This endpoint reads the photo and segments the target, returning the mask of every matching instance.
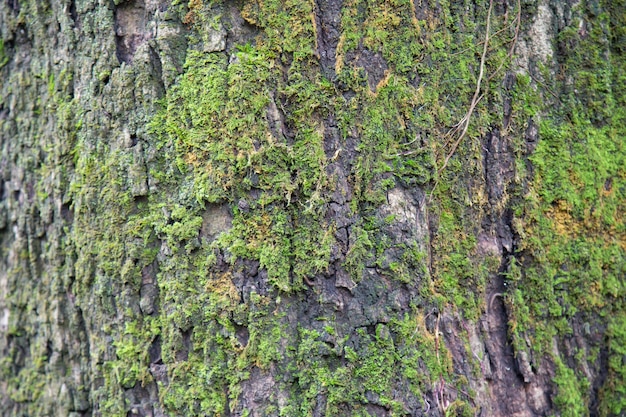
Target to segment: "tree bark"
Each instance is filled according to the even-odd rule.
[[[621,416],[626,412],[626,5],[625,1],[500,0],[452,2],[428,0],[191,0],[187,2],[160,0],[9,0],[0,2],[0,414],[10,416],[344,416]]]

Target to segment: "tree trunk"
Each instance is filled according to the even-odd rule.
[[[0,2],[0,415],[13,416],[615,416],[626,415],[626,4],[623,0],[468,0],[464,2],[425,0],[192,0],[188,2],[160,0],[8,0]]]

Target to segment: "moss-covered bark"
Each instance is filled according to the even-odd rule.
[[[0,394],[1,415],[444,416],[623,415],[626,411],[626,225],[626,3],[617,2],[376,0],[242,1],[68,0],[49,2],[13,0],[0,3]]]

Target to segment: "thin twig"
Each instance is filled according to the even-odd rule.
[[[465,48],[464,49],[457,52],[452,53],[449,55],[454,56],[459,55],[468,51],[478,46],[484,45],[484,41],[481,41],[469,47]],[[511,23],[505,26],[501,29],[494,33],[491,37],[492,38],[493,38],[499,35],[512,27],[516,22],[511,22]]]
[[[512,57],[514,52],[515,47],[519,36],[519,34],[521,23],[521,0],[518,0],[518,7],[517,24],[516,26],[515,33],[509,53],[509,56]]]
[[[446,386],[445,381],[441,375],[439,383],[439,386],[436,391],[435,395],[437,402],[438,405],[443,414],[446,415],[446,411],[447,411],[450,405],[449,400],[448,402],[445,398],[445,390]]]
[[[490,36],[489,35],[491,20],[491,14],[493,6],[493,0],[490,0],[490,3],[487,17],[485,39],[480,63],[479,76],[476,85],[476,89],[474,93],[470,107],[464,119],[464,127],[459,137],[452,147],[452,149],[444,161],[444,163],[439,172],[440,173],[446,168],[450,158],[452,157],[461,141],[467,132],[474,109],[482,97],[480,93],[482,80],[483,79],[489,40]]]
[[[521,22],[521,0],[518,0],[518,12],[516,20],[516,26],[514,35],[511,41],[511,46],[507,55],[509,59],[512,59],[519,35],[519,31]],[[498,67],[491,75],[488,79],[488,83],[490,81],[497,75],[504,65],[504,60]]]
[[[503,293],[498,292],[491,295],[490,299],[487,312],[489,313],[492,311],[493,303],[493,302],[496,297],[500,297],[504,298],[504,297]]]
[[[561,101],[558,95],[552,91],[548,85],[538,79],[529,71],[528,74],[532,80],[536,82],[538,84],[543,87],[560,103],[561,103]]]
[[[483,96],[480,92],[481,90],[481,85],[484,74],[487,53],[489,48],[490,31],[491,21],[491,15],[493,7],[493,0],[490,0],[486,24],[485,38],[483,45],[483,50],[480,63],[479,75],[476,84],[476,88],[469,108],[466,114],[457,125],[450,130],[446,136],[450,136],[456,134],[461,126],[463,126],[462,130],[458,138],[453,145],[451,150],[446,157],[442,166],[438,171],[439,177],[448,165],[450,159],[453,155],[467,132],[470,124],[471,118],[476,106]],[[438,179],[434,185],[429,200],[431,200],[434,192],[438,184]]]
[[[438,363],[440,363],[439,352],[439,325],[440,315],[438,314],[437,316],[435,328],[435,350],[436,356]]]

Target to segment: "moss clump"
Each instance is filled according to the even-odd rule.
[[[584,399],[585,393],[588,388],[588,383],[584,377],[580,378],[575,374],[573,370],[557,359],[557,367],[554,381],[558,387],[558,392],[554,398],[555,406],[561,411],[561,415],[570,417],[585,415],[588,409],[588,405]]]
[[[609,349],[608,378],[600,394],[601,402],[600,412],[602,416],[609,415],[619,415],[626,410],[626,383],[626,366],[623,359],[626,354],[626,314],[621,312],[609,319],[607,333],[609,340]]]
[[[575,10],[572,25],[561,32],[558,42],[559,60],[562,72],[556,79],[551,76],[550,90],[561,92],[551,109],[538,109],[536,95],[524,93],[526,81],[518,77],[517,97],[527,97],[525,112],[539,122],[539,142],[531,158],[534,177],[519,211],[518,232],[522,237],[519,256],[524,268],[515,269],[511,298],[512,310],[511,318],[515,331],[526,335],[536,353],[551,352],[554,338],[572,333],[582,317],[620,317],[623,310],[624,288],[623,280],[626,257],[624,219],[626,150],[622,139],[626,131],[623,79],[624,69],[620,39],[612,34],[623,30],[614,23],[621,12],[619,6],[603,4],[602,8],[611,12],[596,14],[590,4],[582,4]],[[568,368],[559,358],[554,358],[558,365],[555,381],[559,390],[554,403],[564,413],[583,414],[590,394],[589,384],[575,382],[579,371]],[[608,381],[604,392],[613,392],[621,377],[618,371]],[[614,401],[612,396],[600,396],[600,409],[609,410]],[[584,21],[586,31],[583,37],[576,27]],[[587,333],[603,331],[586,323]],[[619,335],[619,319],[609,326]],[[526,343],[518,340],[517,349],[527,349]],[[609,362],[615,364],[617,352],[610,354]],[[604,59],[609,50],[615,57],[611,60]]]
[[[387,225],[376,220],[376,209],[386,202],[386,191],[400,181],[411,186],[427,184],[433,175],[432,153],[424,140],[416,140],[418,120],[416,90],[408,78],[407,57],[397,57],[388,49],[391,69],[374,93],[362,82],[356,62],[345,62],[338,77],[356,93],[350,101],[344,99],[336,85],[321,75],[317,60],[311,5],[303,2],[267,2],[243,5],[242,16],[262,32],[252,43],[233,47],[230,58],[220,53],[207,53],[191,48],[180,81],[168,92],[162,108],[150,126],[162,152],[159,163],[169,175],[154,173],[163,187],[178,186],[179,193],[152,196],[148,209],[137,216],[137,222],[152,228],[169,249],[168,256],[160,262],[159,282],[161,306],[169,318],[161,330],[163,361],[169,364],[170,382],[164,395],[166,408],[180,412],[221,414],[227,406],[234,410],[243,383],[254,369],[265,370],[272,366],[286,366],[295,379],[284,388],[294,392],[287,403],[267,405],[283,415],[305,415],[315,408],[319,391],[327,394],[326,411],[331,414],[349,410],[365,415],[363,386],[396,416],[406,414],[391,387],[398,382],[394,369],[400,364],[415,381],[415,390],[430,390],[429,378],[419,375],[425,369],[447,377],[450,367],[442,342],[437,347],[440,363],[423,350],[416,348],[401,323],[377,326],[372,336],[364,328],[355,334],[350,330],[339,330],[331,353],[318,330],[303,324],[296,338],[286,330],[279,300],[303,289],[305,281],[319,276],[328,269],[337,226],[327,215],[334,192],[344,193],[352,214],[366,213],[352,232],[357,238],[348,255],[345,265],[358,282],[366,259],[376,259],[390,244],[380,231]],[[271,286],[269,296],[253,292],[243,304],[232,275],[218,271],[225,260],[235,272],[242,261],[256,260]],[[197,239],[206,204],[229,204],[233,226],[213,241]],[[415,264],[423,265],[423,256],[406,245],[398,262],[389,267],[405,282],[417,282]],[[348,175],[352,190],[339,189],[338,179],[330,168],[337,158],[354,158]],[[327,155],[324,148],[328,115],[333,114],[337,122],[340,150]],[[403,25],[410,22],[410,3],[402,3]],[[358,135],[357,150],[344,149],[348,137]],[[248,341],[242,346],[236,333],[246,328]],[[187,358],[179,361],[176,354],[187,350]],[[346,346],[353,337],[360,346]],[[419,361],[421,356],[427,357],[427,365]],[[346,20],[344,33],[350,33]],[[418,362],[411,366],[409,356]],[[366,358],[363,364],[355,356]],[[424,340],[431,347],[432,338]]]

